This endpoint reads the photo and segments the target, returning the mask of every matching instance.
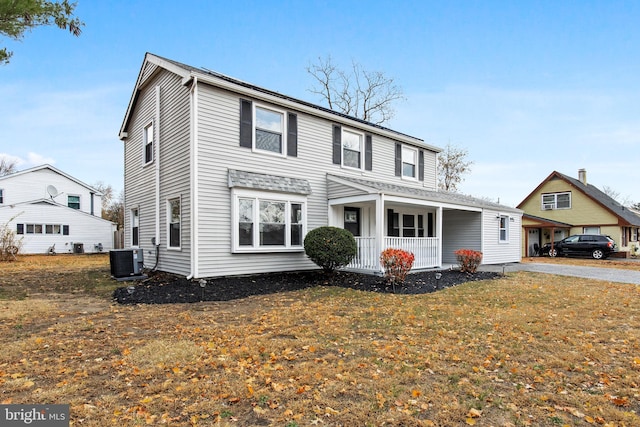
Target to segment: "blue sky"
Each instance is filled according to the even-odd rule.
[[[322,101],[308,90],[314,84],[304,67],[329,54],[335,63],[346,68],[354,60],[370,71],[383,71],[404,89],[406,100],[396,105],[396,116],[387,127],[424,139],[427,144],[443,147],[448,143],[467,149],[474,164],[459,191],[515,207],[554,169],[576,178],[578,169],[586,168],[589,182],[602,189],[605,185],[620,193],[620,199],[640,203],[638,180],[640,167],[640,2],[598,1],[268,1],[162,1],[78,0],[76,14],[86,25],[79,39],[53,27],[40,27],[27,34],[19,43],[0,37],[0,44],[15,52],[10,64],[0,67],[0,154],[19,161],[19,170],[47,162],[90,184],[101,181],[119,190],[123,188],[123,146],[117,136],[145,51],[198,67],[203,67],[316,104]]]

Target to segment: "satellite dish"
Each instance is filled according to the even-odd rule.
[[[57,196],[59,195],[59,193],[55,186],[51,185],[48,185],[46,189],[47,192],[52,199]]]

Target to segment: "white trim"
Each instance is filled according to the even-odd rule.
[[[176,197],[170,197],[166,199],[166,222],[167,244],[166,243],[167,250],[177,251],[181,251],[182,246],[182,242],[183,232],[182,233],[183,225],[182,212],[183,206],[182,199],[181,195]],[[171,225],[172,214],[171,203],[177,200],[179,204],[179,222],[180,226],[179,245],[177,246],[171,246],[171,241],[170,237]]]
[[[419,176],[419,152],[417,148],[409,146],[405,144],[401,144],[401,178],[404,180],[414,181],[418,181]],[[414,157],[414,163],[412,163],[414,167],[414,176],[409,176],[404,174],[404,163],[405,165],[404,156],[405,150],[412,152]],[[406,164],[411,164],[410,162]]]
[[[231,195],[231,210],[232,214],[231,223],[231,249],[232,253],[268,253],[291,252],[304,252],[304,238],[306,234],[307,226],[307,218],[308,212],[307,207],[308,201],[306,196],[297,194],[232,188]],[[272,201],[285,203],[285,245],[279,246],[259,246],[259,227],[260,223],[259,206],[260,201]],[[253,207],[253,221],[254,226],[253,235],[253,246],[239,246],[239,232],[238,228],[239,220],[238,204],[240,199],[253,199],[255,203]],[[299,246],[294,246],[290,245],[291,239],[291,204],[300,204],[302,209],[302,220],[301,241]]]
[[[259,153],[281,157],[286,157],[287,153],[288,116],[287,111],[277,108],[255,102],[252,102],[252,152]],[[281,115],[282,119],[281,124],[282,125],[281,132],[281,151],[278,153],[274,151],[261,149],[256,147],[256,130],[258,129],[257,122],[257,109],[260,109],[268,111]]]
[[[360,171],[365,171],[365,142],[366,134],[358,130],[351,128],[346,128],[343,126],[341,126],[341,153],[340,151],[341,159],[341,167],[346,169]],[[359,162],[360,166],[356,167],[348,165],[345,165],[345,157],[344,153],[345,149],[344,145],[345,139],[345,133],[348,133],[359,136]]]
[[[82,199],[81,195],[77,194],[67,194],[67,207],[68,207],[75,210],[82,210]],[[69,205],[69,197],[77,197],[78,199],[78,208],[74,208],[70,206]]]

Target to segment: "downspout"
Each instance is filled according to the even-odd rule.
[[[160,127],[161,87],[159,85],[155,87],[155,118],[154,123],[155,153],[155,197],[156,201],[155,230],[155,240],[152,245],[159,247],[160,243],[160,142]]]
[[[199,182],[198,176],[199,172],[198,163],[198,79],[194,75],[190,92],[190,105],[191,109],[190,132],[190,202],[191,206],[190,213],[190,239],[191,237],[190,257],[191,271],[187,278],[189,280],[199,275],[198,247],[199,243],[198,229],[197,222],[199,218],[198,212],[199,212],[198,188]]]

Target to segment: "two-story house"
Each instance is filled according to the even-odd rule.
[[[0,225],[6,225],[22,242],[21,253],[31,254],[46,253],[54,244],[56,253],[72,253],[106,251],[113,248],[113,238],[116,224],[101,218],[102,194],[94,188],[50,165],[45,164],[0,177]]]
[[[529,256],[535,255],[538,248],[551,241],[557,241],[574,234],[600,234],[610,236],[616,243],[621,255],[637,252],[639,245],[640,216],[634,211],[622,205],[596,187],[587,183],[587,171],[581,168],[578,172],[578,179],[554,171],[537,186],[517,207],[525,212],[523,218],[523,253]]]
[[[158,269],[195,278],[318,268],[305,256],[303,242],[307,230],[326,225],[342,227],[354,233],[359,251],[349,269],[380,274],[379,253],[388,246],[408,249],[416,255],[414,270],[458,263],[453,252],[461,247],[483,251],[485,263],[517,262],[521,258],[521,211],[470,197],[440,192],[436,188],[437,147],[426,144],[423,140],[207,70],[193,67],[148,53],[145,57],[119,133],[125,150],[125,245],[142,247]]]

